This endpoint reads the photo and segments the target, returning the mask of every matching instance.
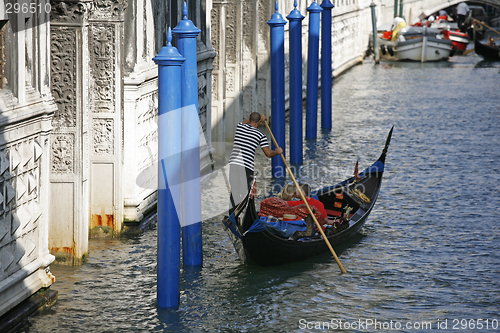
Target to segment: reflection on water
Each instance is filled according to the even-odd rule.
[[[241,265],[221,225],[220,216],[203,222],[204,266],[201,271],[183,271],[181,275],[181,303],[178,311],[162,311],[156,309],[156,231],[154,227],[143,234],[117,240],[91,239],[89,263],[81,267],[51,266],[58,280],[52,287],[60,292],[57,304],[31,320],[23,329],[30,332],[115,332],[119,331],[176,332],[311,332],[304,323],[375,320],[402,324],[430,322],[434,330],[447,319],[450,330],[454,320],[464,318],[497,320],[500,301],[500,226],[500,172],[500,118],[499,63],[490,63],[485,67],[477,56],[466,56],[439,63],[382,63],[376,66],[368,61],[335,79],[333,87],[333,129],[304,144],[305,159],[299,177],[317,187],[330,185],[352,174],[357,159],[361,170],[378,158],[390,127],[395,126],[380,196],[364,228],[350,243],[336,249],[348,274],[341,275],[333,258],[328,253],[306,261],[273,268],[248,267]],[[268,179],[261,169],[258,182],[262,198],[273,192],[273,186],[284,181]],[[261,167],[271,163],[259,152],[256,163]],[[416,332],[424,329],[402,330]]]

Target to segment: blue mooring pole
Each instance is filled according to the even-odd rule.
[[[317,119],[318,97],[318,77],[319,49],[320,21],[320,14],[323,9],[322,9],[315,0],[307,9],[309,13],[309,26],[308,49],[307,85],[306,110],[306,139],[317,138]]]
[[[302,120],[302,21],[304,17],[297,8],[297,1],[294,1],[294,8],[287,17],[290,23],[289,28],[289,48],[290,68],[289,72],[290,100],[290,109],[289,113],[290,121],[290,163],[295,164],[303,164],[303,154],[302,143],[303,139]]]
[[[332,32],[332,13],[331,11],[334,6],[329,0],[323,0],[321,6],[323,10],[322,13],[322,22],[321,29],[322,33],[321,62],[321,127],[326,130],[330,130],[332,127],[332,57],[331,59],[332,51],[332,44],[331,40]]]
[[[179,202],[178,191],[170,191],[174,186],[178,186],[180,182],[181,153],[181,115],[180,111],[181,105],[180,93],[181,73],[181,66],[185,59],[181,56],[176,48],[171,45],[172,36],[170,26],[167,35],[167,46],[163,47],[157,56],[153,59],[158,66],[158,171],[157,238],[157,307],[177,309],[179,305],[180,244],[180,224],[174,201]]]
[[[283,149],[283,155],[285,148],[285,105],[284,86],[285,82],[284,73],[284,26],[287,22],[278,11],[278,0],[275,3],[275,12],[267,23],[270,27],[271,51],[271,129],[279,146]],[[277,156],[272,159],[272,173],[273,177],[286,177],[286,172],[284,164],[280,157]],[[272,143],[272,149],[275,149],[274,143]]]
[[[200,170],[200,150],[199,145],[200,141],[198,107],[198,83],[196,38],[200,31],[187,16],[187,2],[183,4],[183,18],[173,30],[179,51],[186,59],[181,69],[181,95],[182,119],[181,130],[182,142],[181,205],[182,244],[183,254],[183,267],[197,268],[202,266],[202,246],[201,213]]]

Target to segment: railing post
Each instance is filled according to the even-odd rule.
[[[317,137],[317,119],[318,97],[318,78],[319,46],[320,24],[320,14],[322,9],[315,0],[307,9],[309,13],[309,27],[308,50],[307,84],[306,115],[306,139],[315,138]]]
[[[300,12],[297,8],[297,1],[294,1],[294,8],[287,17],[290,23],[289,28],[289,54],[290,68],[289,73],[290,117],[290,164],[303,164],[303,159],[302,148],[303,142],[302,117],[302,21],[305,17]]]
[[[329,0],[323,0],[321,6],[323,10],[322,13],[322,23],[321,27],[322,31],[321,66],[321,125],[323,129],[330,130],[332,127],[332,44],[331,40],[332,36],[332,15],[331,11],[334,6]]]
[[[376,18],[375,9],[376,5],[373,1],[370,5],[371,9],[372,22],[373,38],[373,46],[375,62],[377,65],[379,62],[379,56],[378,41],[377,26],[377,22]]]
[[[398,0],[394,0],[394,17],[398,16]]]
[[[158,175],[157,234],[157,303],[160,308],[178,308],[179,304],[180,246],[180,224],[175,203],[180,200],[178,191],[172,189],[180,183],[181,151],[181,101],[180,97],[181,67],[185,59],[181,56],[176,48],[171,45],[172,36],[170,26],[167,35],[167,46],[163,47],[157,56],[153,59],[158,66]]]
[[[399,7],[400,5],[399,12],[399,17],[403,18],[403,0],[400,0],[400,4]],[[410,23],[409,21],[408,24]]]
[[[202,266],[202,246],[201,213],[200,170],[200,150],[199,146],[200,138],[198,108],[198,83],[196,38],[200,31],[187,16],[187,2],[183,4],[183,18],[173,30],[180,53],[186,58],[181,71],[181,91],[182,121],[181,127],[182,145],[181,202],[181,214],[183,261],[184,267],[191,267],[196,268]]]
[[[284,86],[285,82],[284,73],[284,26],[286,22],[278,11],[278,1],[275,2],[275,12],[267,23],[270,27],[271,55],[271,127],[278,144],[281,148],[285,148],[285,105]],[[272,159],[272,173],[273,177],[286,177],[286,172],[284,164],[280,157],[277,156]],[[276,148],[272,142],[272,150]]]

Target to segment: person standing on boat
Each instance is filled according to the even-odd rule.
[[[258,129],[259,123],[267,121],[267,118],[257,112],[253,112],[248,119],[238,123],[235,135],[233,147],[229,162],[230,170],[229,181],[231,188],[231,193],[230,197],[231,203],[231,212],[243,199],[251,188],[254,178],[254,160],[257,146],[260,146],[265,155],[270,158],[283,154],[283,150],[279,147],[274,151],[269,148],[269,144],[266,135]]]
[[[469,14],[469,9],[468,5],[464,2],[462,2],[457,5],[456,9],[457,17],[457,23],[460,31],[464,33],[465,33],[467,29],[465,25],[465,22],[467,18],[468,12]]]
[[[404,29],[406,27],[406,23],[404,19],[398,16],[396,16],[391,27],[392,34],[391,41],[396,41],[399,33],[403,32],[402,29]]]

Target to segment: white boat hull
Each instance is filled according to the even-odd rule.
[[[422,36],[422,37],[404,41],[399,41],[393,42],[381,40],[382,54],[384,54],[384,47],[386,51],[385,57],[394,60],[408,60],[424,62],[446,60],[452,55],[453,49],[453,41],[440,39],[428,36]]]

